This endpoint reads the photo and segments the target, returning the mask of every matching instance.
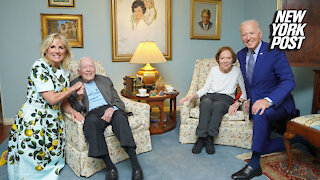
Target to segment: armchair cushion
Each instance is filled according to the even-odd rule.
[[[310,114],[308,115],[300,116],[295,118],[290,121],[292,121],[305,126],[308,127],[312,128],[316,130],[320,131],[320,114]]]

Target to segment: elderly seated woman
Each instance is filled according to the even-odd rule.
[[[192,149],[192,153],[196,154],[200,153],[203,147],[206,146],[206,152],[209,154],[214,154],[215,150],[213,138],[218,135],[221,122],[223,116],[228,112],[229,115],[234,115],[239,107],[246,99],[246,94],[244,82],[240,68],[232,65],[236,62],[236,55],[233,50],[229,47],[221,47],[218,51],[215,57],[219,65],[212,67],[205,83],[204,87],[192,95],[187,97],[182,98],[178,103],[183,104],[186,100],[189,106],[190,101],[195,98],[200,98],[200,110],[199,123],[196,132],[198,139]],[[238,84],[242,92],[240,99],[234,102],[235,94]]]

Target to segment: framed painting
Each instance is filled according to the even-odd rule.
[[[191,15],[190,38],[193,39],[213,39],[217,40],[220,39],[221,19],[221,0],[191,0]]]
[[[48,7],[51,8],[74,8],[75,6],[75,0],[48,0]]]
[[[63,35],[68,39],[71,46],[72,47],[83,47],[83,32],[82,15],[60,14],[40,14],[41,18],[41,25],[42,39],[48,35],[52,33],[59,33]]]
[[[172,24],[171,10],[171,0],[111,0],[111,25],[112,47],[112,61],[130,61],[130,60],[136,49],[140,41],[154,41],[157,45],[167,60],[172,59],[172,32],[171,28]]]

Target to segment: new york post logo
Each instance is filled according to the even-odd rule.
[[[274,20],[272,24],[271,25],[271,40],[270,47],[268,48],[272,49],[277,48],[281,50],[298,50],[302,47],[302,43],[305,38],[304,28],[306,27],[307,23],[302,23],[303,20],[307,11],[308,10],[280,10],[276,12]]]

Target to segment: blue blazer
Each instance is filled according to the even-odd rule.
[[[248,48],[244,48],[237,53],[237,57],[240,63],[240,67],[243,75],[247,93],[248,99],[250,98],[253,105],[256,100],[261,99],[268,97],[272,100],[274,104],[274,108],[282,107],[290,114],[295,114],[295,106],[293,98],[290,92],[294,89],[295,85],[294,77],[287,59],[285,54],[283,51],[281,52],[275,49],[270,51],[268,49],[269,43],[262,42],[262,44],[257,57],[255,66],[253,72],[252,84],[249,83],[246,74],[246,55],[248,51]]]

